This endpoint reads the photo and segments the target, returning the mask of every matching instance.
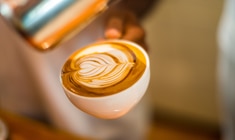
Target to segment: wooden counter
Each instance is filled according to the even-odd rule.
[[[9,134],[8,136],[8,140],[89,140],[91,139],[75,136],[69,133],[56,129],[46,125],[46,124],[38,122],[34,120],[18,115],[14,114],[1,110],[0,111],[0,119],[3,120],[6,125],[8,129]]]

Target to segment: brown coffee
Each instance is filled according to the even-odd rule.
[[[62,82],[65,88],[76,94],[84,96],[104,96],[114,94],[126,89],[131,86],[137,81],[138,81],[143,74],[146,68],[146,60],[144,55],[141,50],[135,47],[134,44],[121,41],[107,41],[93,44],[83,48],[74,53],[71,57],[67,60],[62,69],[61,76]]]

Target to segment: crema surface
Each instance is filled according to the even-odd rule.
[[[104,96],[113,94],[121,91],[126,89],[134,84],[143,74],[146,68],[146,60],[144,55],[141,50],[137,48],[131,43],[116,42],[109,41],[107,42],[102,42],[90,45],[74,53],[66,62],[63,67],[61,76],[63,84],[67,89],[74,93],[84,96]]]

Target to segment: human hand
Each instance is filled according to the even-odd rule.
[[[140,45],[146,50],[148,50],[148,48],[145,39],[145,31],[141,25],[140,24],[137,18],[134,13],[128,10],[120,9],[114,9],[116,10],[111,10],[108,14],[106,21],[105,27],[105,31],[104,35],[106,39],[123,39],[135,42]]]

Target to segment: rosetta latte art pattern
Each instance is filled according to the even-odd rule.
[[[133,60],[128,59],[128,57],[122,52],[118,50],[114,50],[114,51],[106,53],[97,54],[93,54],[85,56],[77,61],[76,64],[79,68],[79,69],[73,76],[75,81],[84,85],[88,87],[99,88],[103,88],[111,86],[123,80],[128,74],[131,70],[134,64]]]

